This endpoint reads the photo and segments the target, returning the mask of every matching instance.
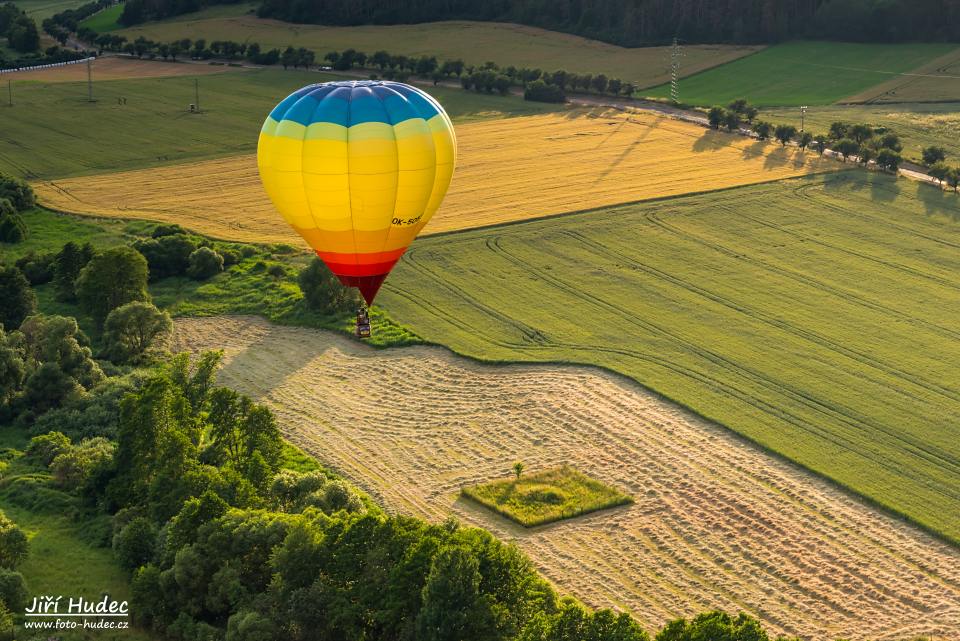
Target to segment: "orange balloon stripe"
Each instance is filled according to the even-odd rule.
[[[317,256],[329,264],[360,264],[365,265],[392,262],[396,262],[406,250],[406,248],[401,248],[396,250],[380,252],[362,253],[344,253],[316,250]]]

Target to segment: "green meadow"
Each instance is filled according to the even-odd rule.
[[[960,196],[925,185],[857,171],[688,196],[418,240],[387,281],[378,300],[392,316],[426,340],[482,360],[591,364],[615,371],[955,542],[960,541],[960,404],[954,364],[960,360],[960,284]]]
[[[124,9],[124,4],[120,3],[94,14],[82,21],[79,26],[89,28],[99,33],[104,33],[124,28],[118,21]]]
[[[87,102],[87,83],[61,83],[13,82],[13,107],[2,107],[4,126],[0,128],[0,171],[30,178],[45,179],[132,169],[255,152],[260,127],[271,109],[289,93],[308,84],[344,79],[324,73],[275,69],[263,69],[197,76],[202,114],[189,114],[188,106],[195,101],[195,77],[185,76],[136,80],[94,81],[95,102]],[[430,87],[426,89],[438,99],[456,122],[541,113],[559,108],[543,103],[529,103],[518,97],[480,94],[452,88]],[[185,74],[191,64],[184,62]]]
[[[833,103],[890,80],[899,74],[911,71],[956,49],[956,44],[868,44],[815,41],[794,41],[770,47],[752,55],[686,78],[680,82],[680,99],[683,103],[706,106],[723,105],[742,97],[759,106],[824,105]],[[651,97],[666,98],[670,97],[670,86],[662,85],[640,93]]]

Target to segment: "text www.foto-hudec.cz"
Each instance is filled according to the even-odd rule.
[[[100,629],[127,629],[129,612],[127,601],[116,601],[105,595],[98,601],[89,600],[83,597],[71,597],[45,595],[34,598],[24,611],[25,618],[24,629],[73,629],[77,628]]]

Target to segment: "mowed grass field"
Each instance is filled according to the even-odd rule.
[[[894,77],[861,93],[846,97],[843,102],[856,103],[903,103],[924,102],[929,103],[960,102],[960,47],[945,55],[935,59],[911,72]]]
[[[960,405],[954,364],[960,360],[960,287],[955,276],[960,268],[960,197],[928,186],[864,172],[849,172],[628,206],[489,230],[420,239],[391,274],[377,300],[392,316],[425,339],[484,360],[586,362],[616,371],[954,541],[960,542]]]
[[[827,105],[860,93],[906,72],[910,72],[956,50],[956,44],[867,44],[812,41],[796,41],[770,47],[758,53],[685,79],[680,84],[680,100],[685,103],[705,106],[724,105],[735,99],[744,98],[759,106],[809,105]],[[667,98],[671,95],[669,85],[663,85],[640,93],[653,97]]]
[[[199,76],[201,114],[189,114],[189,105],[195,102],[195,77],[185,76],[146,79],[94,81],[95,103],[87,102],[87,82],[70,83],[13,81],[13,108],[3,107],[3,125],[0,129],[0,170],[29,178],[45,179],[138,168],[255,152],[261,125],[271,109],[290,92],[309,84],[344,78],[315,72],[268,69]],[[526,102],[520,98],[483,95],[443,87],[429,89],[456,122],[556,111],[560,106]],[[210,69],[227,69],[183,62],[174,66],[199,73]],[[121,106],[117,98],[127,99]]]
[[[99,33],[104,33],[117,30],[123,28],[123,25],[119,24],[118,20],[122,14],[124,9],[124,4],[119,3],[111,7],[104,9],[82,21],[80,25],[94,30]]]
[[[854,123],[867,123],[873,126],[889,128],[900,136],[904,157],[919,162],[922,148],[932,145],[944,147],[948,155],[947,161],[952,165],[960,165],[960,103],[836,105],[813,107],[806,111],[805,128],[815,134],[828,132],[831,123],[838,121]],[[797,107],[763,109],[759,118],[775,123],[785,123],[800,127],[800,113]]]
[[[370,54],[383,48],[391,53],[412,56],[435,55],[442,59],[459,59],[478,66],[489,60],[505,66],[540,68],[546,70],[564,69],[579,73],[604,73],[644,87],[656,85],[669,80],[670,60],[668,47],[625,48],[577,36],[514,24],[461,21],[450,21],[409,25],[337,27],[286,23],[274,20],[261,20],[251,13],[255,5],[243,4],[224,7],[218,7],[168,20],[140,25],[121,31],[131,41],[140,36],[164,42],[182,38],[257,42],[264,48],[306,47],[317,52],[319,60],[327,51],[353,48]],[[698,45],[685,48],[683,75],[689,75],[757,51],[759,47],[719,45]]]
[[[817,640],[900,641],[922,637],[947,640],[960,626],[960,550],[870,506],[794,464],[776,459],[721,427],[692,415],[619,375],[588,367],[553,364],[480,364],[433,345],[377,350],[343,336],[304,328],[280,327],[251,316],[177,319],[177,350],[223,349],[226,356],[218,380],[271,406],[286,437],[359,485],[391,512],[416,515],[440,523],[453,514],[464,523],[485,527],[501,539],[516,543],[559,590],[592,605],[631,611],[648,631],[670,619],[718,608],[757,615],[770,633]],[[504,477],[517,459],[526,462],[529,473],[566,464],[634,498],[634,503],[535,528],[524,528],[460,496],[461,487]],[[529,323],[542,309],[531,299],[522,318]]]
[[[458,165],[445,202],[424,230],[428,234],[526,219],[684,193],[724,188],[843,168],[841,164],[798,150],[709,130],[657,114],[580,109],[558,114],[477,121],[457,125]],[[41,202],[57,210],[113,217],[140,218],[177,223],[218,238],[251,241],[303,242],[282,222],[263,190],[252,155],[145,170],[33,182]]]

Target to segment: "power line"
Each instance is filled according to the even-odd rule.
[[[671,76],[670,83],[670,95],[672,103],[679,104],[679,84],[680,60],[683,55],[681,47],[677,38],[675,37],[672,43],[670,55],[671,64],[670,65]]]

